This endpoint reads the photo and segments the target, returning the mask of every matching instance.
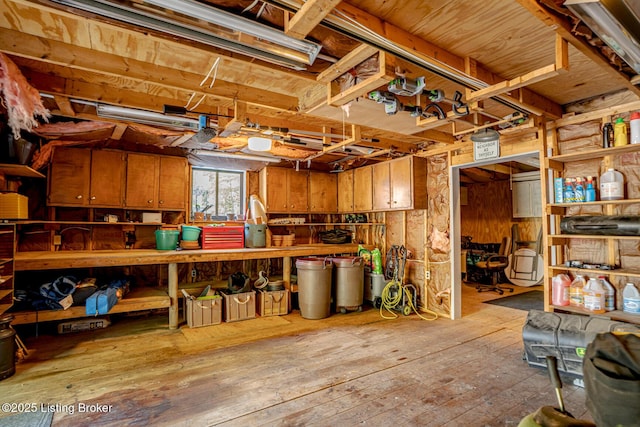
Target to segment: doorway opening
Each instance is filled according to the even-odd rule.
[[[468,314],[467,306],[463,306],[463,290],[467,291],[470,285],[464,283],[463,278],[467,260],[463,258],[462,244],[463,236],[476,243],[486,243],[488,247],[498,246],[504,236],[511,238],[513,224],[521,231],[523,239],[535,239],[542,226],[542,212],[519,214],[511,197],[514,184],[520,176],[529,174],[534,178],[540,178],[540,158],[538,150],[516,155],[452,166],[450,179],[451,199],[451,275],[452,279],[451,298],[451,318],[456,319]],[[537,197],[537,210],[541,207],[541,196],[538,192],[533,198]]]

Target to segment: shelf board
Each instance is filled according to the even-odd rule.
[[[638,240],[638,236],[624,236],[602,235],[595,235],[573,234],[550,234],[548,237],[555,240],[570,239],[587,239],[606,240],[610,239],[615,240]]]
[[[0,289],[0,299],[1,299],[7,296],[7,295],[11,295],[13,293],[13,289]]]
[[[163,291],[158,289],[151,288],[147,289],[140,289],[132,291],[111,308],[108,314],[125,313],[127,312],[166,308],[170,307],[170,297]],[[19,311],[12,313],[14,317],[13,324],[24,324],[48,321],[53,321],[87,317],[85,305],[81,306],[73,306],[66,310]]]
[[[625,322],[630,323],[640,324],[640,315],[636,315],[625,312],[621,310],[616,310],[608,312],[602,313],[594,313],[590,311],[580,307],[570,306],[554,306],[550,306],[556,311],[563,311],[572,313],[605,318],[613,320]]]
[[[46,176],[39,172],[26,165],[14,164],[0,164],[0,173],[10,176],[26,177],[35,178],[46,178]]]
[[[301,224],[268,224],[266,225],[275,227],[280,226],[296,226],[300,227],[307,226],[325,226],[329,225],[336,226],[347,226],[370,225],[384,225],[384,223],[303,223]]]
[[[606,148],[599,148],[581,152],[558,155],[549,157],[549,161],[565,162],[595,159],[610,155],[617,155],[639,151],[640,151],[640,144],[626,145],[625,146]]]
[[[602,201],[585,202],[563,203],[551,203],[547,206],[558,207],[564,207],[591,206],[597,206],[615,204],[615,205],[632,204],[640,203],[640,199],[624,199],[620,200]]]
[[[610,275],[615,276],[619,276],[636,277],[640,278],[640,271],[633,271],[625,269],[604,270],[596,269],[587,269],[572,267],[567,267],[563,265],[554,265],[549,267],[551,269],[555,271],[569,271],[581,273],[587,276],[591,276],[595,274],[597,276],[603,275],[608,276]]]
[[[0,315],[3,314],[12,307],[12,304],[0,304]]]
[[[9,275],[5,276],[2,276],[0,279],[0,285],[4,284],[5,283],[13,278],[13,275]],[[1,293],[1,289],[0,291]]]
[[[12,259],[14,258],[0,258],[0,266],[8,263],[14,260]]]
[[[150,226],[157,226],[172,225],[169,224],[150,222],[145,223],[141,222],[116,222],[94,221],[93,222],[87,221],[61,221],[39,220],[14,220],[13,223],[20,225],[45,224],[77,225],[111,225],[115,226],[122,225]]]

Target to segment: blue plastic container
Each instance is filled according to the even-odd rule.
[[[182,240],[189,241],[197,241],[199,237],[201,232],[201,228],[200,227],[183,225],[182,228]]]

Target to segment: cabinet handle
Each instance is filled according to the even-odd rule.
[[[91,196],[91,200],[95,200],[97,198],[95,196]]]
[[[162,204],[165,202],[162,200],[161,200],[157,203]]]
[[[77,194],[76,199],[82,199],[83,196],[82,195],[78,195]]]
[[[148,203],[149,204],[153,203],[153,200],[148,200],[147,204]]]

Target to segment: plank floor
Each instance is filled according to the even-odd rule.
[[[365,307],[365,311],[336,314],[321,320],[305,320],[297,311],[285,316],[260,318],[194,329],[183,326],[178,330],[168,331],[166,315],[124,319],[103,330],[58,336],[22,337],[30,351],[29,358],[17,364],[17,374],[0,382],[2,402],[30,402],[73,406],[75,411],[56,411],[53,426],[334,426],[338,425],[403,426],[516,426],[525,415],[544,405],[556,405],[555,393],[544,370],[529,367],[523,359],[522,328],[527,312],[481,302],[499,297],[494,292],[478,293],[468,285],[463,286],[463,319],[426,321],[414,315],[386,321],[376,309]],[[584,389],[566,383],[563,389],[566,407],[575,415],[587,418]],[[111,405],[109,412],[79,412],[80,405]],[[516,293],[533,289],[516,287]]]

